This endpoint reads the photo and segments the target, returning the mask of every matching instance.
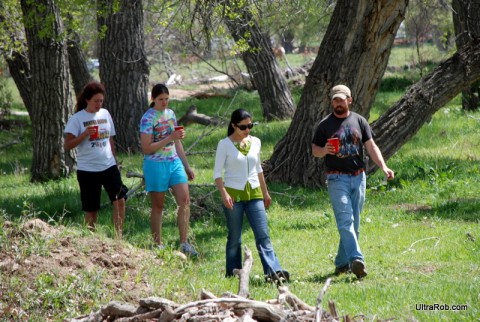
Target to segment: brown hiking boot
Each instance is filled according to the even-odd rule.
[[[352,267],[352,271],[356,276],[356,277],[360,279],[368,275],[367,274],[367,273],[364,262],[358,259],[354,259],[356,260],[353,260],[351,265]]]

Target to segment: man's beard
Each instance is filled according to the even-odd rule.
[[[348,110],[346,107],[342,106],[338,106],[334,108],[335,115],[336,114],[341,115],[345,114]]]

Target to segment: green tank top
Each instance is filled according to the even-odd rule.
[[[263,199],[263,194],[260,187],[253,189],[248,181],[244,189],[245,190],[240,190],[227,187],[226,186],[226,190],[235,202],[243,201],[247,201],[257,199]],[[239,142],[232,142],[235,146],[242,154],[246,156],[249,151],[252,143],[248,140],[247,144],[241,146]]]

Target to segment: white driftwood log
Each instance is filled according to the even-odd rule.
[[[313,307],[302,301],[285,286],[278,286],[279,296],[275,299],[264,302],[248,299],[249,292],[248,287],[249,277],[253,264],[252,252],[244,246],[245,258],[243,268],[234,271],[239,278],[239,289],[238,294],[226,293],[219,297],[217,297],[203,288],[200,295],[201,300],[181,305],[167,299],[156,297],[150,297],[139,300],[139,306],[113,301],[96,312],[69,320],[72,322],[102,322],[106,321],[125,322],[137,322],[141,321],[158,322],[209,322],[213,321],[232,322],[252,322],[256,321],[269,322],[286,322],[290,321],[301,322],[334,322],[338,320],[335,305],[331,300],[328,304],[331,314],[328,313],[321,308],[322,299],[330,283],[330,279],[328,279],[317,299],[317,306]],[[349,321],[350,317],[344,316],[345,321]]]
[[[242,268],[243,269],[234,269],[233,273],[239,277],[239,288],[238,295],[241,297],[248,298],[249,296],[249,277],[253,264],[253,260],[252,253],[246,246],[244,247],[245,259],[244,264]]]

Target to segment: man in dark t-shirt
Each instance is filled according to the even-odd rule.
[[[363,150],[364,146],[369,155],[375,163],[384,173],[388,180],[394,179],[394,172],[388,168],[378,147],[374,142],[371,128],[366,119],[357,113],[350,111],[350,106],[353,101],[350,89],[344,85],[337,85],[331,89],[331,102],[333,109],[332,113],[320,121],[314,133],[312,144],[312,153],[314,157],[325,157],[325,162],[327,169],[327,184],[331,202],[340,236],[340,240],[337,255],[335,259],[335,274],[345,273],[351,271],[359,278],[367,276],[365,261],[358,242],[360,219],[360,215],[365,201],[366,179],[365,171],[366,167]],[[338,143],[330,142],[332,138],[338,139]]]

